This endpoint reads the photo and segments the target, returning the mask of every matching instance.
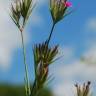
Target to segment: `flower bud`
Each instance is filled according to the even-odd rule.
[[[63,18],[66,13],[67,8],[71,6],[72,6],[71,2],[69,2],[66,0],[50,0],[50,9],[53,21],[55,24],[59,21],[63,19]]]
[[[14,22],[21,31],[22,31],[21,28],[24,28],[26,24],[27,20],[28,22],[29,17],[32,12],[33,6],[33,0],[14,0],[14,2],[12,4],[11,10],[12,14],[11,12],[11,17]]]
[[[86,85],[84,82],[83,86],[81,86],[77,84],[75,84],[76,89],[77,93],[77,96],[89,96],[90,94],[90,86],[91,82],[89,80]]]

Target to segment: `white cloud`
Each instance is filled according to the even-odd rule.
[[[59,67],[59,70],[57,66],[58,73],[57,71],[56,74],[56,75],[60,77],[62,80],[62,78],[66,78],[67,79],[65,80],[70,79],[68,80],[73,79],[78,77],[79,79],[86,80],[86,79],[89,80],[95,80],[96,78],[96,77],[94,77],[96,73],[96,65],[91,64],[93,65],[89,64],[91,65],[82,62],[80,61],[74,61],[74,62],[70,64],[65,66],[66,65]]]
[[[89,63],[91,64],[88,64],[88,62],[83,62],[77,59],[74,60],[74,61],[69,64],[62,64],[65,63],[59,60],[59,64],[55,64],[54,69],[55,69],[54,72],[56,83],[57,84],[53,86],[53,90],[56,95],[57,96],[74,96],[75,93],[74,84],[78,82],[79,83],[81,84],[85,82],[90,81],[94,84],[94,83],[96,79],[96,65],[94,64],[93,63],[93,59],[91,63],[91,59]],[[94,60],[95,63],[96,59],[96,49],[95,47],[93,51],[93,46],[89,51],[88,49],[86,53],[84,53],[84,56],[89,56],[90,58],[90,55],[93,56]],[[69,56],[70,58],[70,55]]]
[[[86,25],[87,25],[88,30],[92,32],[96,32],[96,17],[92,17],[94,18],[91,18],[88,20]]]
[[[94,42],[93,46],[91,46],[83,55],[84,59],[84,63],[85,62],[89,64],[93,64],[96,65],[96,47]]]
[[[52,91],[56,92],[53,94],[56,96],[72,96],[72,93],[74,96],[75,90],[74,92],[74,87],[73,82],[69,81],[65,82],[62,82],[62,84],[58,84],[58,86],[56,83],[55,90]]]
[[[62,59],[67,60],[73,57],[74,53],[74,49],[71,47],[67,46],[65,47],[59,48],[59,55],[58,53],[59,56],[57,57],[62,56],[61,60]]]

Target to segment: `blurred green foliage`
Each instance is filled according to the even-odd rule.
[[[6,85],[0,84],[0,96],[25,96],[25,91],[24,86],[20,85],[10,85],[6,84],[8,85],[4,84]],[[39,96],[53,96],[52,93],[49,89],[45,88],[46,89],[42,89],[39,94]]]

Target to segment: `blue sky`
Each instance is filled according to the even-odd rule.
[[[96,6],[96,1],[94,0],[70,0],[71,3],[72,1],[72,7],[69,9],[75,9],[75,10],[72,14],[65,18],[60,22],[55,27],[51,42],[51,45],[59,44],[60,46],[60,54],[57,56],[63,55],[64,57],[59,60],[55,64],[50,67],[50,73],[54,73],[55,80],[50,84],[57,96],[62,96],[67,95],[65,96],[71,95],[75,95],[71,93],[73,92],[68,92],[70,89],[74,87],[74,83],[78,82],[79,83],[85,82],[90,79],[92,82],[92,87],[96,87],[95,83],[94,82],[96,78],[94,77],[96,73],[95,69],[96,51],[96,10],[95,12]],[[0,13],[1,15],[0,24],[2,28],[0,28],[0,47],[1,45],[0,52],[0,82],[13,83],[17,84],[18,83],[23,83],[24,73],[23,59],[21,46],[21,42],[18,30],[13,23],[8,15],[8,13],[6,10],[9,5],[9,1],[7,0],[1,0],[0,3],[1,12]],[[29,70],[30,80],[33,80],[34,76],[33,70],[34,70],[33,66],[33,62],[32,47],[35,43],[39,43],[45,40],[48,36],[52,25],[52,21],[50,13],[48,7],[48,0],[47,1],[41,0],[37,5],[31,16],[24,33],[26,45],[27,57],[27,62],[29,65]],[[83,55],[86,59],[83,63],[79,60]],[[65,90],[63,93],[60,91]],[[90,63],[91,66],[87,65]],[[84,74],[81,72],[84,71]],[[66,89],[65,87],[64,85],[66,85]],[[58,89],[58,91],[55,90]],[[5,32],[8,31],[7,33]]]

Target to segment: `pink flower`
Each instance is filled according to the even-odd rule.
[[[64,3],[65,7],[71,7],[72,5],[72,3],[70,2],[65,1],[67,2]]]

